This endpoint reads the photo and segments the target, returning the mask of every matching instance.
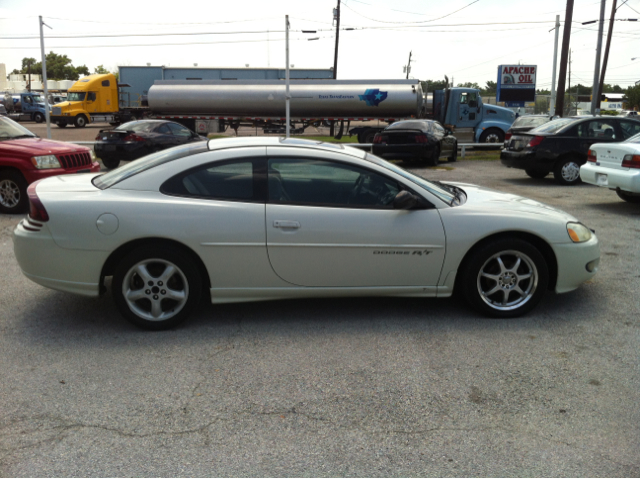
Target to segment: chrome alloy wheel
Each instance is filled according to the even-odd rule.
[[[483,301],[495,310],[508,311],[521,307],[532,298],[536,290],[538,282],[538,272],[534,263],[527,255],[519,251],[507,250],[495,254],[486,261],[478,273],[477,282],[478,291]]]
[[[571,183],[576,181],[579,177],[580,173],[580,167],[577,163],[573,162],[567,162],[562,166],[561,171],[561,175],[563,179],[567,182]]]
[[[127,305],[135,315],[146,320],[153,321],[165,321],[177,315],[187,303],[189,296],[189,286],[185,274],[174,264],[164,259],[157,259],[146,259],[137,263],[128,270],[122,283],[122,293]]]
[[[20,190],[18,185],[13,181],[9,179],[5,179],[0,181],[0,205],[6,208],[15,208],[19,204],[20,200]]]

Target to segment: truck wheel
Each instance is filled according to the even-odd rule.
[[[27,183],[19,172],[11,170],[0,171],[0,212],[6,214],[17,214],[26,212],[28,207]]]
[[[78,115],[75,119],[74,126],[78,128],[84,128],[88,122],[86,116],[82,115]]]
[[[34,115],[34,121],[37,123],[42,123],[45,119],[44,115],[42,113],[38,112],[37,111]]]
[[[496,128],[491,128],[486,130],[481,134],[480,139],[480,143],[500,143],[504,142],[504,133],[500,130]]]
[[[60,128],[65,128],[67,126],[67,122],[65,121],[59,121],[61,122],[57,122],[57,126]]]

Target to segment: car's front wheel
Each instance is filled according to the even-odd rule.
[[[464,298],[471,307],[485,315],[500,318],[517,317],[530,311],[541,299],[548,286],[549,276],[547,264],[542,254],[532,244],[517,238],[506,238],[488,242],[475,251],[462,268],[459,286]]]
[[[116,159],[109,159],[101,158],[102,162],[107,169],[114,169],[118,167],[120,163],[120,160]]]
[[[28,208],[27,183],[20,173],[14,170],[5,170],[0,172],[0,212],[7,214],[13,214],[24,213]]]
[[[627,202],[636,204],[640,204],[640,194],[635,194],[620,190],[616,190],[616,192],[620,199],[621,199]]]
[[[574,158],[566,158],[558,161],[554,168],[554,180],[559,184],[572,186],[581,182],[580,175],[580,163]]]
[[[179,250],[162,246],[138,248],[125,257],[118,266],[113,277],[112,288],[116,304],[125,318],[141,328],[152,330],[163,330],[176,326],[187,318],[200,301],[202,286],[202,281],[197,267],[189,256]]]

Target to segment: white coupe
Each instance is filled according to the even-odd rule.
[[[640,133],[620,143],[607,143],[595,144],[590,147],[586,163],[580,169],[580,176],[583,182],[614,190],[622,200],[632,203],[640,204]]]
[[[26,277],[48,288],[95,297],[106,291],[105,278],[112,277],[111,288],[118,308],[126,318],[138,326],[151,329],[171,328],[191,314],[204,292],[215,303],[306,297],[367,296],[448,297],[456,290],[478,312],[495,317],[515,317],[533,309],[547,289],[560,293],[573,290],[596,274],[600,255],[596,234],[567,213],[529,199],[468,184],[431,182],[359,149],[303,140],[256,137],[212,140],[159,152],[107,173],[60,176],[39,181],[29,187],[30,213],[14,230],[14,253]]]

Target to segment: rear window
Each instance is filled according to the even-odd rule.
[[[637,144],[640,143],[640,133],[631,137],[624,141],[622,142],[625,143],[633,143]]]
[[[534,128],[549,122],[549,117],[530,117],[525,116],[525,117],[518,117],[512,125],[512,128],[520,128],[525,127]]]
[[[430,130],[430,122],[426,121],[405,121],[401,122],[397,122],[392,124],[385,128],[386,130],[399,129],[411,129]]]
[[[541,133],[546,133],[551,134],[555,133],[572,124],[578,120],[571,118],[562,118],[560,119],[554,120],[537,127],[529,132],[530,134]]]
[[[115,130],[122,131],[147,132],[152,131],[158,124],[157,122],[139,121],[132,121],[123,124],[115,128]]]
[[[106,189],[125,179],[129,178],[144,171],[175,160],[207,151],[207,141],[202,141],[172,148],[155,153],[134,161],[129,162],[123,166],[96,177],[92,181],[95,186],[100,189]]]

